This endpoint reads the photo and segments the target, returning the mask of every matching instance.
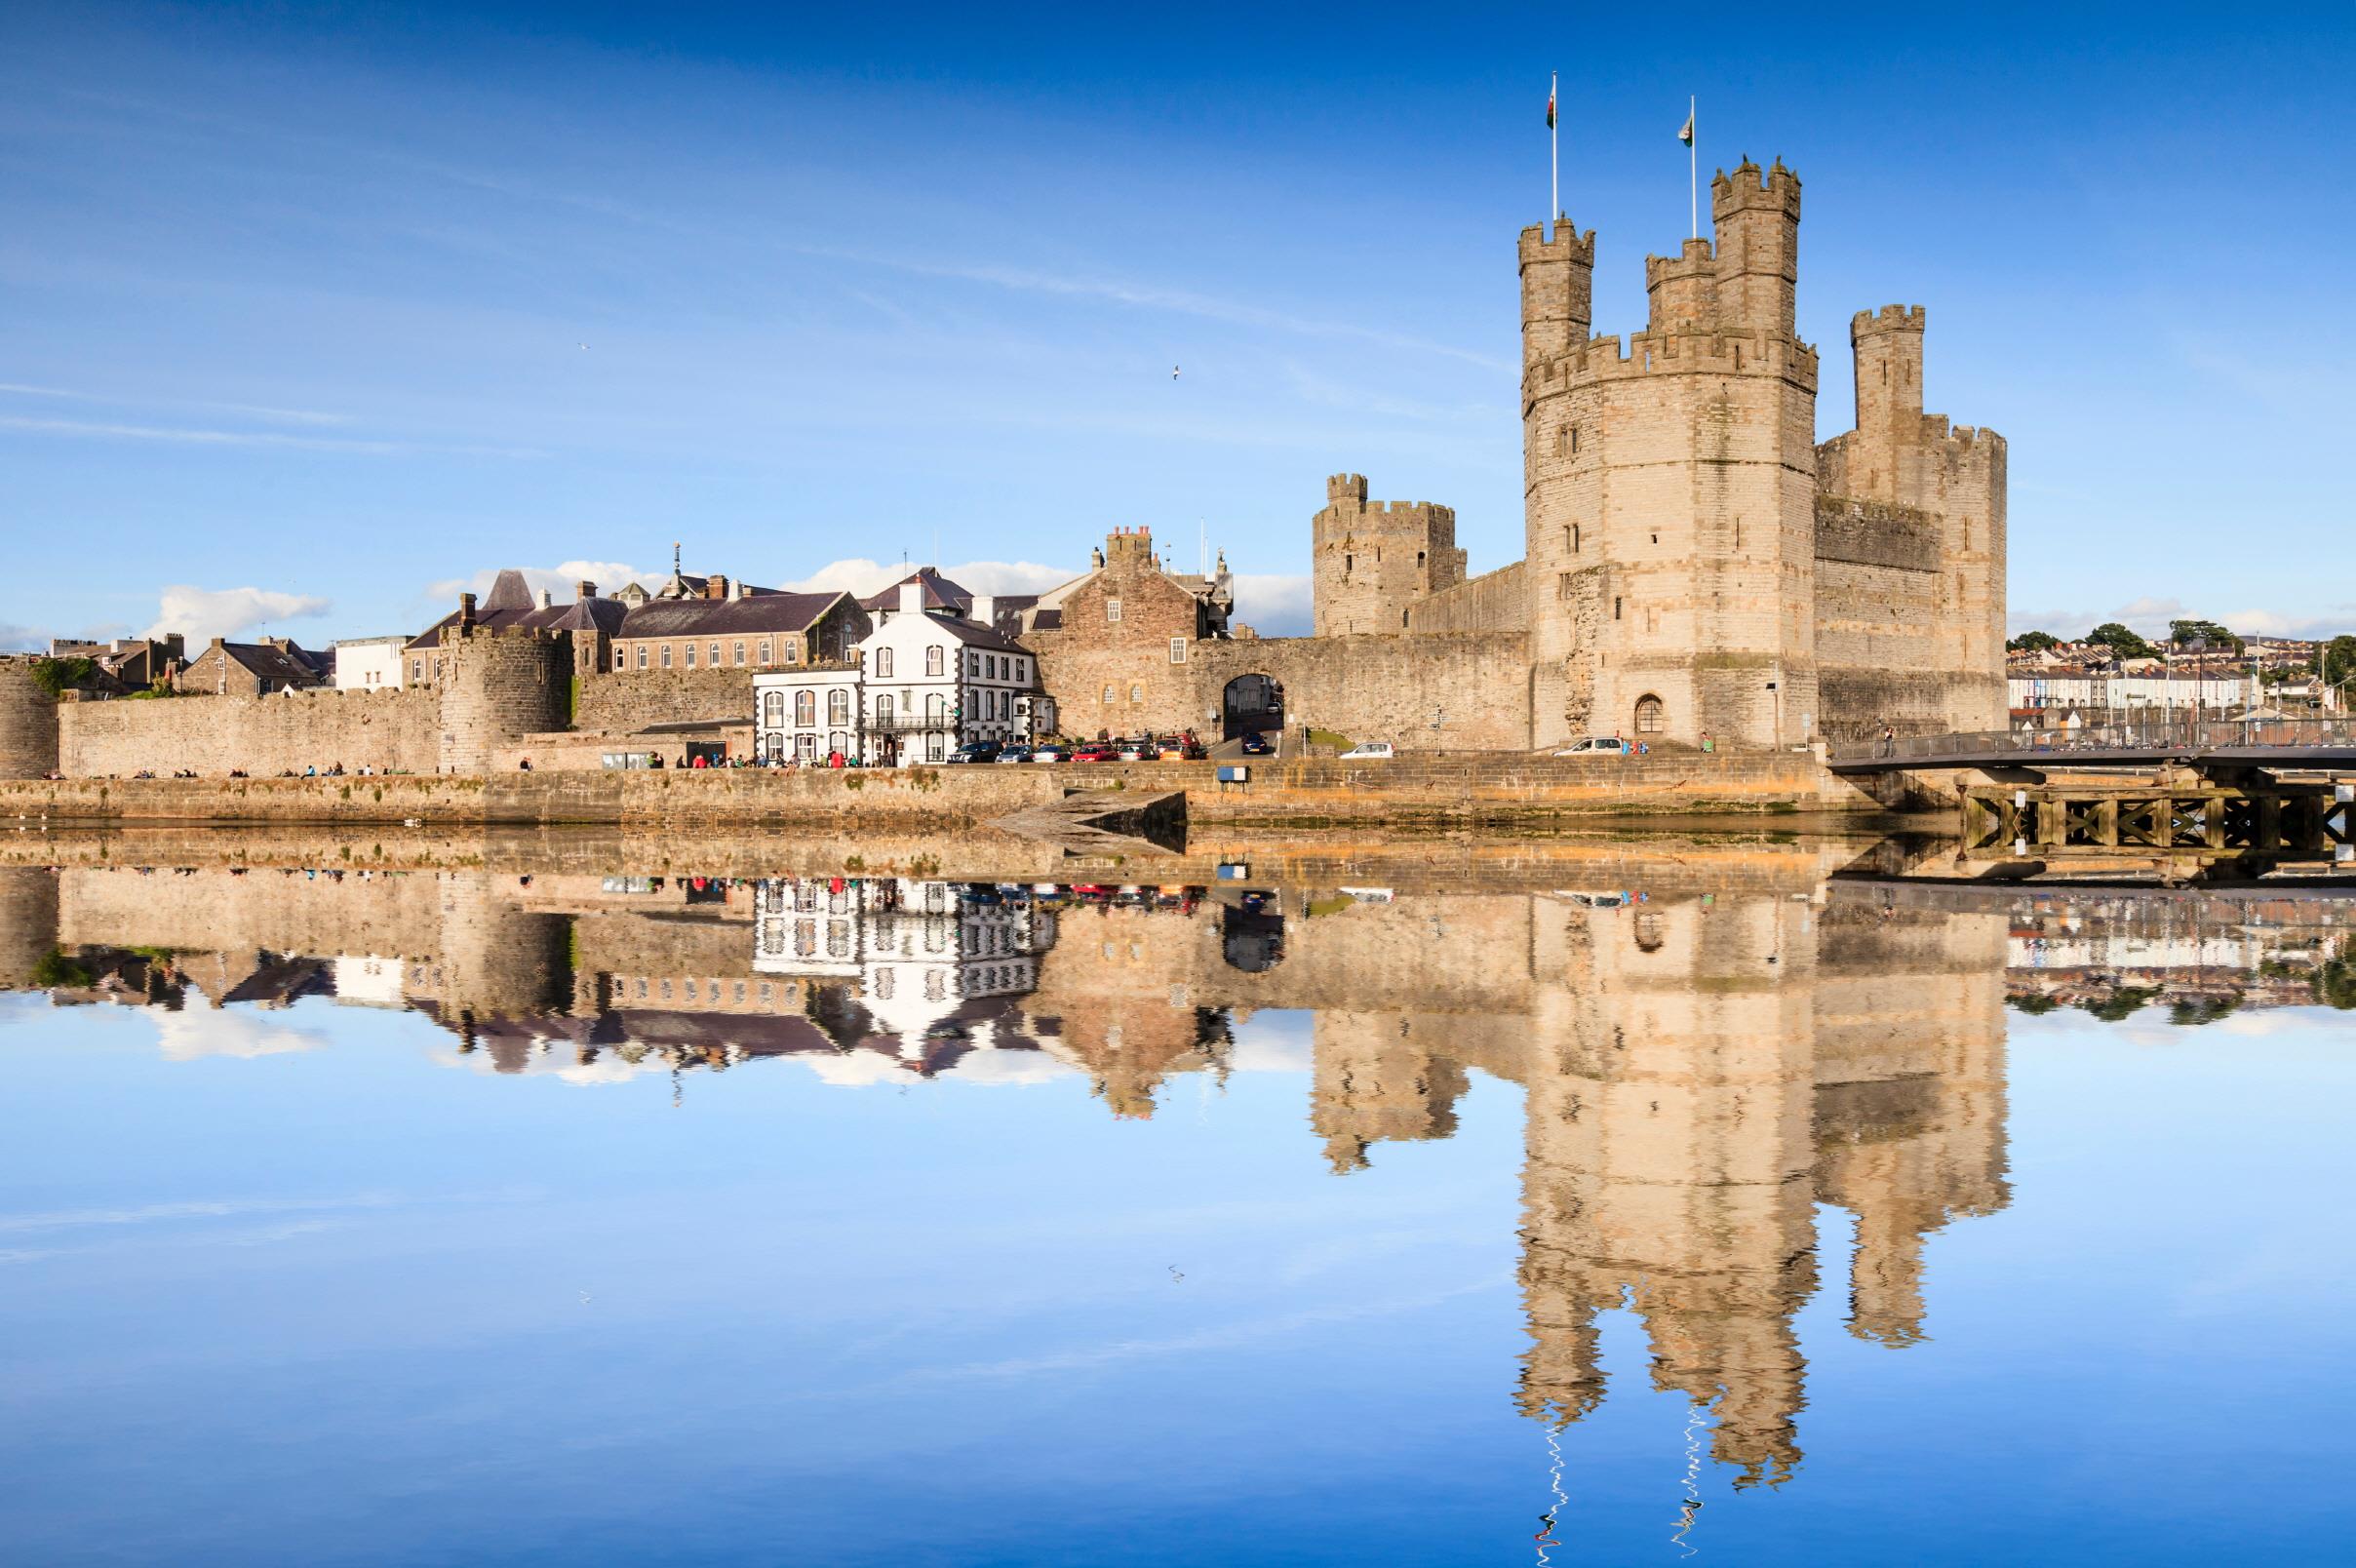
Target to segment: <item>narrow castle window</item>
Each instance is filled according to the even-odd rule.
[[[1622,609],[1623,604],[1621,596],[1615,596],[1613,603],[1614,610],[1614,620],[1622,619]]]
[[[1557,600],[1568,601],[1573,597],[1573,573],[1565,571],[1558,574],[1557,585]]]
[[[1419,550],[1417,557],[1417,566],[1419,569],[1423,568],[1426,565],[1427,555],[1425,551]]]
[[[1349,577],[1354,568],[1354,557],[1346,553],[1344,567],[1345,579]]]

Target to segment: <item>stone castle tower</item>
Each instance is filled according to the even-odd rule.
[[[1535,738],[1542,745],[1590,732],[1693,742],[1704,732],[1736,745],[1792,744],[1812,734],[1819,706],[1814,629],[1815,352],[1793,333],[1800,181],[1779,163],[1766,172],[1747,162],[1712,181],[1714,240],[1689,239],[1679,255],[1647,257],[1648,325],[1623,344],[1617,336],[1588,337],[1593,235],[1525,231],[1520,246],[1524,322],[1525,592],[1529,608]]]
[[[0,657],[0,778],[41,778],[58,769],[60,756],[58,702],[35,682],[31,657]]]
[[[443,631],[438,770],[455,774],[482,774],[493,770],[496,751],[526,735],[561,729],[568,725],[574,659],[569,635],[527,628],[493,631],[475,622],[473,595],[461,595],[460,622]]]
[[[1876,715],[1904,729],[1986,730],[2004,727],[2008,712],[2003,671],[2008,475],[2006,442],[1995,432],[1951,426],[1946,416],[1924,413],[1924,308],[1891,305],[1855,314],[1851,326],[1856,383],[1856,428],[1819,446],[1819,551],[1829,576],[1851,576],[1856,566],[1908,573],[1895,595],[1887,581],[1850,596],[1836,580],[1822,589],[1826,702],[1835,734]],[[1890,613],[1893,602],[1910,606],[1912,616]]]
[[[1403,631],[1408,607],[1421,598],[1465,581],[1466,553],[1455,545],[1454,510],[1425,502],[1369,502],[1365,477],[1341,473],[1327,480],[1328,504],[1313,521],[1315,636]]]

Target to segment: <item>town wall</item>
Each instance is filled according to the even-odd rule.
[[[255,696],[209,695],[65,703],[59,706],[59,770],[72,778],[127,778],[143,769],[164,773],[185,768],[217,779],[236,769],[260,777],[342,764],[350,772],[365,766],[383,772],[431,773],[439,762],[439,702],[432,691],[321,689]]]
[[[1425,636],[1374,635],[1205,643],[1193,651],[1202,710],[1216,712],[1229,680],[1250,673],[1270,675],[1285,687],[1285,725],[1296,730],[1304,724],[1362,741],[1389,740],[1401,747],[1519,751],[1530,747],[1529,640],[1519,632]]]
[[[1415,601],[1408,608],[1406,630],[1415,633],[1489,632],[1522,632],[1527,628],[1528,608],[1524,564],[1516,562]]]
[[[623,670],[581,682],[572,726],[582,731],[620,734],[634,732],[655,724],[724,720],[749,723],[754,713],[753,668]]]

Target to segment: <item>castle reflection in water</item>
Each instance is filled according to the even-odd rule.
[[[1176,1076],[1308,1066],[1311,1126],[1337,1173],[1364,1166],[1385,1142],[1447,1138],[1472,1070],[1521,1084],[1526,1097],[1520,1283],[1530,1339],[1514,1397],[1533,1419],[1574,1421],[1602,1400],[1597,1315],[1631,1306],[1649,1336],[1653,1382],[1710,1409],[1710,1451],[1747,1482],[1783,1480],[1796,1464],[1806,1370],[1792,1319],[1820,1285],[1815,1205],[1855,1216],[1846,1324],[1858,1337],[1901,1348],[1925,1335],[1924,1237],[2006,1206],[2006,1005],[2199,1023],[2250,1005],[2353,1000],[2345,906],[2319,901],[2011,892],[1962,895],[1833,882],[1797,892],[1606,889],[1478,892],[994,884],[864,877],[727,879],[72,868],[0,871],[0,983],[72,1003],[279,1007],[305,997],[417,1010],[451,1033],[457,1054],[496,1071],[599,1078],[796,1060],[839,1083],[952,1078],[1019,1081],[1080,1074],[1115,1116],[1146,1117]],[[1255,1009],[1309,1009],[1314,1046],[1304,1064],[1232,1027]]]

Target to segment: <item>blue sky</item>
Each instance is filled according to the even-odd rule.
[[[2356,530],[2335,457],[2348,443],[2347,207],[2349,24],[2147,8],[1932,15],[1909,26],[1876,13],[1463,11],[1164,10],[1156,23],[1098,7],[1001,15],[916,6],[854,15],[679,8],[56,7],[18,0],[0,19],[0,499],[15,573],[0,639],[148,628],[283,632],[312,643],[423,624],[460,581],[514,564],[562,579],[656,570],[682,539],[690,570],[863,587],[906,551],[1008,589],[1061,576],[1112,527],[1150,525],[1191,568],[1200,529],[1245,577],[1243,617],[1276,631],[1303,624],[1308,525],[1329,471],[1365,471],[1377,495],[1451,502],[1476,571],[1520,554],[1513,234],[1546,209],[1546,73],[1563,71],[1564,206],[1599,233],[1597,330],[1641,325],[1641,257],[1682,238],[1687,192],[1675,128],[1698,94],[1704,167],[1781,154],[1805,181],[1800,327],[1826,353],[1820,437],[1851,422],[1845,325],[1854,309],[1902,300],[1930,307],[1929,404],[2011,440],[2014,619],[2057,628],[2196,611],[2249,630],[2356,630]]]

